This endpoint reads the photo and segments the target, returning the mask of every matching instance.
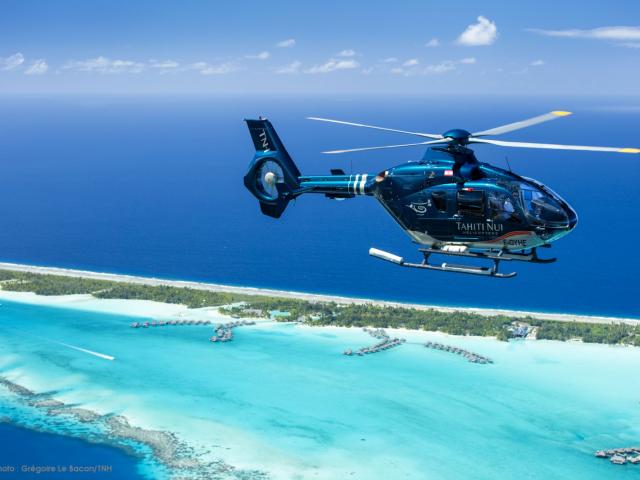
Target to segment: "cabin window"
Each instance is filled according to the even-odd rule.
[[[443,191],[437,191],[431,193],[431,198],[433,206],[441,213],[447,213],[447,192]]]
[[[464,216],[469,216],[484,217],[484,209],[485,199],[484,192],[480,190],[462,190],[457,193],[458,214]]]

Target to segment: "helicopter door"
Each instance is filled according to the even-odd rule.
[[[418,230],[429,235],[431,237],[440,240],[451,240],[451,226],[450,221],[455,209],[455,190],[448,185],[439,185],[426,189],[421,192],[421,211],[417,216],[419,226]]]
[[[449,208],[448,209],[449,197],[449,193],[445,191],[440,190],[431,192],[431,201],[434,209],[434,213],[447,215]]]
[[[474,188],[464,188],[456,192],[456,211],[452,218],[453,221],[452,226],[455,231],[453,240],[460,241],[473,241],[478,240],[485,235],[484,229],[485,223],[485,218],[486,196],[484,191]]]

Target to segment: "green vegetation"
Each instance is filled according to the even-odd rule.
[[[112,282],[74,277],[70,277],[51,275],[44,275],[20,272],[4,271],[0,270],[0,281],[4,290],[27,292],[34,292],[40,295],[46,295],[85,294],[96,292],[112,286]]]
[[[249,312],[250,316],[254,316],[269,317],[271,311],[289,312],[290,316],[277,318],[278,321],[284,321],[299,320],[310,324],[310,319],[319,316],[323,318],[328,318],[338,309],[338,305],[332,302],[320,302],[314,303],[304,300],[277,297],[259,296],[254,296],[245,300],[245,304],[231,308],[223,308],[222,312],[245,316],[245,312]],[[258,310],[262,314],[257,314]]]
[[[218,292],[166,286],[154,286],[101,280],[97,280],[66,276],[7,271],[0,270],[0,281],[4,290],[12,291],[33,292],[39,295],[46,295],[91,294],[96,298],[119,299],[137,299],[152,300],[166,303],[183,304],[191,308],[225,305],[250,299],[257,297],[225,292]]]
[[[625,344],[640,346],[640,327],[622,323],[614,324],[602,324],[578,322],[572,322],[532,321],[531,324],[539,326],[537,334],[538,339],[560,340],[564,341],[572,339],[580,339],[585,342],[590,343]]]
[[[190,308],[219,307],[222,313],[238,317],[269,317],[273,311],[289,312],[289,317],[275,317],[277,321],[299,321],[312,326],[329,325],[351,327],[371,326],[378,328],[390,327],[436,331],[457,335],[493,336],[506,342],[512,335],[513,322],[520,322],[536,328],[537,339],[562,340],[578,339],[590,343],[624,344],[640,346],[640,326],[622,324],[609,324],[551,321],[502,315],[488,316],[463,311],[445,312],[431,309],[423,310],[400,307],[390,307],[368,304],[339,304],[332,302],[314,302],[298,299],[220,292],[169,286],[156,286],[54,275],[19,272],[0,270],[0,285],[3,290],[32,292],[41,295],[90,294],[98,298],[121,299],[139,299],[186,305]]]
[[[334,306],[333,312],[309,319],[305,323],[316,325],[357,326],[355,327],[372,326],[378,328],[391,327],[437,331],[458,335],[499,336],[509,332],[505,329],[515,320],[524,320],[519,318],[503,316],[486,316],[465,312],[445,312],[431,309],[425,310],[397,307],[383,307],[369,304],[363,305],[349,305]]]

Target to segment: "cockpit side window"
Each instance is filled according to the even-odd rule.
[[[464,216],[468,216],[483,217],[484,215],[485,196],[483,190],[460,190],[457,194],[457,200],[458,214]]]
[[[519,223],[521,220],[518,210],[511,196],[505,193],[492,191],[488,193],[488,198],[489,216],[493,221]]]
[[[441,213],[446,213],[448,209],[447,206],[447,191],[436,191],[431,193],[431,198],[433,206]]]

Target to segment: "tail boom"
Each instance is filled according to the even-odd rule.
[[[339,174],[324,176],[304,176],[300,177],[300,189],[307,193],[322,193],[332,198],[352,198],[357,195],[372,195],[372,189],[375,175],[367,174],[355,174],[349,175]]]
[[[280,217],[288,205],[289,201],[305,193],[319,193],[333,199],[340,199],[351,198],[357,195],[372,195],[375,175],[367,174],[357,174],[347,175],[341,170],[333,169],[331,175],[302,176],[298,168],[293,161],[269,120],[262,117],[258,120],[248,119],[246,121],[256,152],[244,177],[244,185],[258,200],[263,214],[276,218]]]

